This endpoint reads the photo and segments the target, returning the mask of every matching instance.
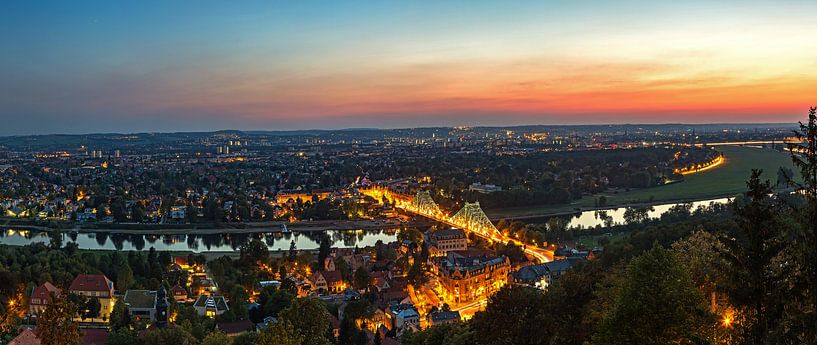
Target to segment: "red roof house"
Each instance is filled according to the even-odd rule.
[[[52,297],[61,296],[61,290],[49,282],[46,282],[41,285],[33,289],[29,303],[29,314],[35,316],[42,312],[51,301]]]

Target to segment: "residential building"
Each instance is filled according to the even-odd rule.
[[[410,304],[395,304],[397,305],[392,305],[387,308],[385,325],[391,330],[396,330],[398,333],[408,328],[419,328],[420,316],[416,308]]]
[[[573,267],[576,262],[584,259],[571,257],[564,259],[558,260],[536,265],[528,266],[521,268],[512,274],[513,282],[518,285],[523,285],[533,287],[540,289],[545,289],[556,281],[562,275]]]
[[[485,298],[497,291],[508,282],[508,275],[510,271],[510,262],[508,258],[503,256],[499,257],[486,255],[469,255],[466,251],[462,254],[450,251],[446,257],[435,260],[431,270],[436,270],[439,280],[440,294],[446,303],[460,303],[471,302]]]
[[[216,296],[200,295],[193,305],[196,310],[198,315],[203,316],[214,317],[220,315],[229,310],[226,300],[223,296]]]
[[[156,304],[157,300],[155,291],[143,290],[127,290],[123,298],[124,301],[128,307],[128,310],[132,318],[141,320],[154,321],[156,316]]]
[[[467,237],[464,231],[460,229],[453,228],[449,229],[437,230],[428,235],[429,251],[430,256],[435,257],[445,256],[452,251],[462,251],[467,250]]]
[[[502,187],[491,184],[483,184],[479,182],[475,182],[477,183],[472,183],[469,187],[469,191],[473,191],[485,194],[493,193],[502,191]]]
[[[9,342],[8,345],[40,345],[41,343],[40,339],[36,335],[33,330],[28,328],[24,328],[20,334]]]
[[[173,206],[171,207],[171,211],[170,213],[171,219],[178,220],[182,220],[186,219],[187,215],[186,214],[187,211],[186,206]]]
[[[41,285],[33,289],[29,302],[29,315],[36,317],[38,315],[44,310],[51,301],[52,297],[57,297],[61,295],[62,291],[58,288],[49,282],[46,282]]]
[[[75,294],[91,298],[97,298],[101,306],[98,318],[90,320],[92,322],[103,322],[110,319],[110,314],[115,303],[114,288],[114,283],[104,275],[100,274],[79,274],[73,281],[69,288],[69,292]],[[84,320],[77,318],[78,320],[87,321],[88,319]]]
[[[429,317],[432,326],[451,322],[455,322],[461,320],[461,316],[459,311],[438,311],[430,314]]]
[[[312,282],[313,286],[316,290],[333,294],[341,293],[345,288],[345,283],[343,282],[341,273],[338,271],[318,271],[313,274],[312,278]]]
[[[178,285],[173,286],[170,291],[172,296],[176,302],[181,303],[185,303],[188,299],[188,295],[187,290],[183,287],[181,285],[177,284]]]

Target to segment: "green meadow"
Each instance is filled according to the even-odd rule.
[[[746,189],[746,181],[751,173],[752,169],[762,169],[764,178],[771,180],[773,185],[777,180],[777,172],[780,167],[787,167],[793,170],[791,159],[788,153],[762,148],[735,146],[719,146],[718,150],[724,153],[726,162],[717,168],[694,174],[686,175],[684,181],[662,186],[616,193],[604,193],[593,196],[587,196],[568,205],[549,206],[534,206],[491,210],[485,211],[490,218],[496,218],[541,215],[573,211],[578,208],[582,209],[593,208],[598,197],[604,195],[607,199],[607,206],[613,206],[638,203],[660,203],[676,201],[698,200],[737,195]]]

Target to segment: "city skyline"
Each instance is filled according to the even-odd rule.
[[[237,8],[217,4],[144,2],[133,4],[94,2],[81,3],[5,3],[0,6],[0,19],[7,23],[0,41],[7,51],[0,59],[0,118],[5,122],[0,135],[67,133],[208,131],[225,129],[270,130],[476,126],[654,123],[795,123],[811,103],[807,93],[817,85],[817,43],[813,40],[817,25],[809,17],[817,4],[805,2],[740,2],[659,4],[630,0],[581,5],[569,2],[527,2],[501,7],[491,2],[408,3],[363,1],[343,4],[301,2],[297,4],[253,3]]]

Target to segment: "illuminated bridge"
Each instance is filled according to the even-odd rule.
[[[428,191],[418,191],[414,197],[395,192],[383,187],[372,187],[359,190],[363,194],[379,201],[386,200],[393,204],[396,208],[456,227],[475,234],[492,242],[506,243],[511,241],[524,248],[525,252],[540,262],[547,262],[552,260],[553,254],[551,250],[520,242],[501,233],[484,213],[478,203],[465,203],[462,209],[450,216],[440,209],[431,197]]]

